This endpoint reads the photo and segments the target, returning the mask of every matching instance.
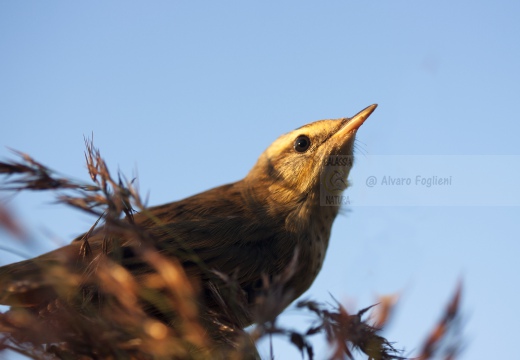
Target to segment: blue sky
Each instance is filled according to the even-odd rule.
[[[305,296],[322,301],[330,301],[329,292],[355,309],[371,305],[380,294],[400,294],[401,301],[386,335],[412,353],[440,315],[459,278],[464,280],[464,311],[467,348],[461,359],[509,358],[516,340],[520,289],[518,274],[520,196],[516,185],[520,176],[519,118],[517,104],[520,99],[520,4],[515,1],[395,1],[387,2],[326,1],[246,2],[232,1],[152,2],[118,1],[64,2],[13,1],[0,3],[0,158],[12,156],[6,146],[26,152],[65,174],[87,181],[83,155],[83,136],[92,134],[108,163],[130,176],[138,173],[141,189],[152,205],[172,201],[243,177],[263,150],[279,135],[314,120],[350,116],[374,102],[380,105],[358,132],[358,159],[351,173],[353,206],[335,221],[329,250],[322,272]],[[93,221],[89,216],[50,204],[52,198],[38,193],[17,196],[8,203],[30,228],[36,243],[21,249],[33,255],[52,249],[86,230]],[[376,163],[377,176],[411,177],[419,163],[426,175],[452,176],[467,196],[456,201],[449,192],[428,193],[424,202],[424,188],[379,188],[386,198],[380,203],[363,203],[368,165]],[[299,356],[293,349],[277,342],[274,349],[280,360]],[[299,326],[307,321],[288,309],[285,321]],[[6,263],[20,259],[1,251],[0,262]],[[18,246],[4,233],[0,233],[6,247]],[[398,190],[403,191],[411,200],[401,205]],[[317,350],[324,359],[325,344],[317,342]],[[407,155],[420,156],[412,165],[405,161]]]

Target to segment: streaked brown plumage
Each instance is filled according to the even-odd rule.
[[[257,163],[243,180],[206,191],[176,202],[150,208],[134,217],[135,223],[145,230],[163,255],[180,258],[188,275],[199,279],[209,298],[203,299],[210,310],[216,305],[208,291],[212,284],[218,288],[217,282],[192,261],[179,255],[184,246],[197,255],[207,268],[235,278],[243,291],[247,310],[237,314],[238,326],[248,326],[253,320],[250,311],[264,277],[273,277],[283,272],[297,252],[298,267],[295,274],[285,285],[292,301],[310,287],[322,265],[327,248],[332,224],[338,212],[338,206],[320,206],[320,183],[330,169],[326,162],[331,156],[352,155],[356,131],[377,106],[371,105],[352,118],[318,121],[299,128],[278,138],[259,158]],[[151,271],[150,266],[138,259],[128,239],[122,238],[106,224],[94,232],[88,239],[92,253],[86,261],[80,250],[83,243],[79,237],[69,245],[38,257],[0,268],[0,303],[17,307],[33,307],[37,309],[52,301],[56,294],[40,270],[55,264],[67,266],[72,273],[81,274],[92,267],[92,262],[102,253],[103,239],[107,236],[118,238],[121,246],[117,252],[121,262],[138,279]],[[342,178],[345,183],[352,162],[343,164]]]

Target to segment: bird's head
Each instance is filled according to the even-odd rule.
[[[330,186],[342,187],[341,192],[347,185],[347,177],[353,163],[352,159],[355,136],[358,129],[378,105],[374,104],[366,108],[351,118],[344,118],[329,120],[323,120],[310,123],[281,136],[264,151],[251,171],[245,178],[245,182],[260,184],[264,188],[263,195],[272,202],[283,204],[291,204],[311,197],[316,198],[319,194],[321,181],[331,181]]]

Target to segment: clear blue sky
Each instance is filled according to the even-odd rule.
[[[351,177],[352,210],[336,220],[325,264],[317,280],[305,296],[322,301],[330,301],[329,292],[356,309],[375,303],[377,294],[401,294],[401,302],[386,335],[413,354],[442,311],[459,278],[463,278],[467,349],[461,359],[510,358],[517,340],[520,296],[519,228],[520,200],[517,185],[520,174],[519,119],[517,106],[520,99],[520,4],[516,1],[398,1],[331,1],[324,3],[305,1],[267,2],[219,1],[172,2],[98,1],[80,2],[3,1],[0,5],[0,158],[11,156],[6,146],[24,151],[65,174],[87,181],[83,155],[83,136],[94,133],[95,142],[114,171],[120,169],[130,176],[138,170],[142,193],[149,193],[149,204],[169,202],[243,177],[263,150],[280,134],[317,119],[350,116],[368,105],[378,102],[379,108],[358,132],[359,156]],[[52,249],[86,230],[93,220],[86,215],[50,204],[48,196],[32,194],[18,196],[8,204],[28,224],[37,243],[22,250],[33,255]],[[366,167],[374,158],[386,167],[375,166],[376,176],[415,176],[417,165],[428,175],[451,176],[465,197],[457,198],[459,191],[430,193],[424,202],[424,188],[403,187],[409,202],[400,204],[394,188],[381,188],[385,201],[368,204],[362,201],[369,190],[365,185]],[[279,359],[298,358],[296,350],[276,342],[275,351]],[[289,310],[285,321],[299,326],[306,321]],[[5,233],[0,233],[3,246],[17,246]],[[1,251],[1,264],[20,259]],[[325,358],[325,343],[317,343],[318,358]],[[410,165],[402,155],[425,156]],[[383,162],[380,155],[393,155]]]

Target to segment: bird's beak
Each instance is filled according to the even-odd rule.
[[[360,127],[376,108],[378,104],[374,104],[367,107],[361,111],[351,118],[347,120],[346,124],[338,131],[344,134],[349,133],[356,130]]]
[[[330,151],[329,155],[333,154],[352,155],[352,147],[354,142],[356,130],[360,127],[376,108],[378,104],[373,104],[364,109],[351,118],[337,119],[342,122],[340,126],[327,141],[328,145],[326,151]]]
[[[365,121],[371,114],[377,106],[377,104],[374,104],[367,107],[361,111],[351,118],[347,118],[341,119],[342,124],[340,128],[332,135],[329,141],[331,143],[346,149],[349,149],[353,143],[354,135],[357,130]],[[351,153],[351,150],[348,150],[347,153]]]

